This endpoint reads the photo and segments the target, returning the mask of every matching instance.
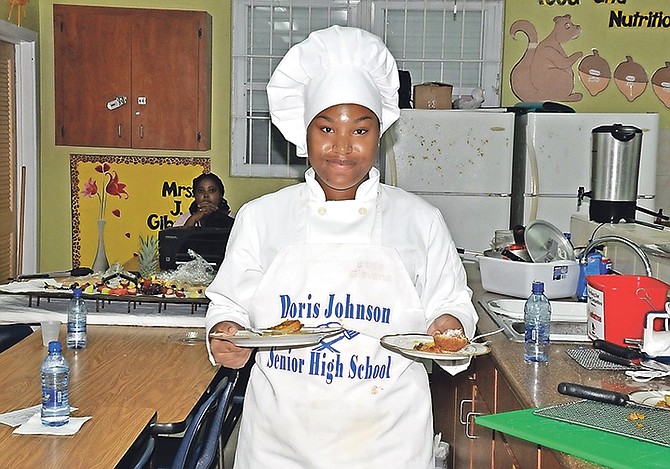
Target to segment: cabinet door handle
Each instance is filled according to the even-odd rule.
[[[143,125],[140,125],[139,128],[139,135],[142,140],[143,138]]]
[[[459,422],[463,425],[467,425],[467,417],[464,417],[465,413],[464,410],[464,406],[466,403],[473,404],[475,400],[471,399],[462,399],[460,403],[459,418]]]
[[[117,134],[120,139],[122,136],[122,125],[120,122],[117,127]]]
[[[470,422],[472,422],[474,427],[474,417],[483,414],[480,412],[469,412],[466,416],[466,420],[465,427],[464,431],[467,438],[470,439],[478,439],[479,437],[473,433],[471,435],[470,430]]]

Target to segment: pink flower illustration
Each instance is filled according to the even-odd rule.
[[[85,183],[81,195],[88,199],[97,196],[99,203],[99,219],[104,219],[107,203],[107,194],[121,198],[128,198],[129,196],[125,189],[127,184],[119,181],[119,177],[116,171],[112,171],[110,163],[103,163],[95,166],[95,171],[102,174],[101,182],[101,186],[104,186],[104,191],[99,191],[97,183],[91,178]],[[116,208],[113,212],[115,216],[120,217],[120,211]]]
[[[84,197],[88,198],[92,198],[93,196],[97,195],[98,191],[97,184],[92,178],[88,178],[90,179],[84,184],[84,188],[82,192],[81,193]]]

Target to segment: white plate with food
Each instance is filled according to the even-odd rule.
[[[638,391],[634,392],[629,395],[630,400],[639,404],[649,405],[667,409],[670,409],[670,390],[663,391]]]
[[[399,334],[383,336],[380,340],[381,344],[387,348],[405,355],[416,358],[423,358],[441,361],[449,360],[454,361],[468,359],[472,357],[487,354],[490,350],[487,344],[481,343],[468,343],[459,350],[453,351],[440,350],[435,348],[435,337],[425,334]]]
[[[340,325],[327,325],[316,327],[303,327],[299,330],[295,331],[284,331],[270,328],[257,330],[241,330],[232,336],[210,331],[209,338],[226,340],[239,347],[249,348],[290,347],[306,346],[318,344],[323,339],[327,337],[338,333],[344,328]]]

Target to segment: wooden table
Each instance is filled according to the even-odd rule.
[[[0,467],[83,468],[110,468],[116,466],[138,437],[153,421],[180,432],[189,415],[212,382],[220,368],[211,365],[207,357],[204,341],[191,343],[180,340],[186,332],[172,328],[106,326],[88,326],[88,348],[79,351],[65,350],[65,355],[71,367],[70,386],[70,404],[78,409],[72,416],[93,416],[74,436],[20,435],[12,434],[13,428],[0,424]],[[41,403],[40,380],[40,365],[47,353],[38,331],[4,352],[0,354],[0,413],[32,406]],[[65,330],[63,326],[60,338],[64,344]]]

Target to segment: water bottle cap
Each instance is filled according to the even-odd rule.
[[[82,289],[80,288],[74,288],[73,291],[73,297],[76,298],[81,298],[82,294]]]
[[[539,281],[534,281],[532,284],[532,293],[535,294],[540,294],[544,293],[544,283]]]
[[[62,347],[60,342],[58,341],[50,341],[48,345],[48,352],[51,353],[56,352],[60,352],[62,351]]]

